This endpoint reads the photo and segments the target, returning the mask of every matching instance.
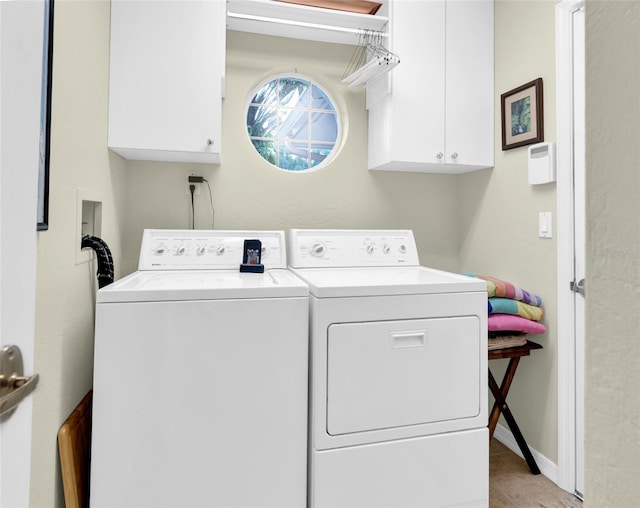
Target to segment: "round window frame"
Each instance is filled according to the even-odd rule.
[[[334,97],[324,84],[319,80],[308,75],[294,72],[279,72],[281,73],[271,74],[263,79],[254,87],[250,91],[245,102],[243,126],[246,137],[254,152],[260,159],[271,167],[289,174],[307,174],[327,167],[334,159],[342,149],[343,141],[343,115],[342,111]],[[337,130],[336,137],[333,148],[324,160],[318,164],[301,170],[293,170],[284,168],[272,163],[268,160],[257,150],[249,133],[247,126],[247,117],[250,107],[255,104],[251,101],[259,91],[269,83],[282,78],[300,79],[308,82],[310,86],[316,85],[333,105],[336,117]],[[274,138],[279,143],[281,138]]]

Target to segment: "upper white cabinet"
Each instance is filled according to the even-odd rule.
[[[367,86],[367,107],[369,111],[369,169],[447,173],[460,173],[492,167],[494,162],[494,69],[493,0],[392,0],[390,4],[389,49],[400,56],[401,63],[388,75]]]
[[[378,0],[382,5],[375,15],[287,3],[274,0],[228,0],[227,19],[227,27],[231,30],[302,39],[355,45],[359,42],[362,29],[386,32],[388,4],[389,0]]]
[[[225,58],[225,0],[164,1],[160,0],[112,0],[111,5],[111,35],[108,147],[127,159],[185,162],[219,163],[221,151],[221,115]]]

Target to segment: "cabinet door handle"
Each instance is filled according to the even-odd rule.
[[[209,146],[213,145],[213,139],[209,138],[206,140],[206,144]]]
[[[455,152],[451,154],[451,159],[456,160],[458,158],[458,154],[459,153]]]
[[[444,156],[445,155],[441,152],[437,153],[436,157],[438,160],[442,160]]]

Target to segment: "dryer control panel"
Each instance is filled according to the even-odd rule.
[[[286,268],[286,258],[285,237],[283,231],[234,231],[212,230],[162,230],[146,229],[143,234],[138,270],[195,270],[238,269],[243,260],[244,240],[260,239],[262,246],[261,260],[266,269],[275,268]]]
[[[294,229],[289,232],[289,254],[290,266],[296,268],[339,267],[396,266],[419,266],[419,260],[414,236],[412,230],[306,230]]]

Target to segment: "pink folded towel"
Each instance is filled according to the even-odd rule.
[[[546,327],[541,323],[527,319],[517,315],[505,314],[490,314],[488,317],[488,331],[516,331],[533,334],[542,334],[546,332]]]

